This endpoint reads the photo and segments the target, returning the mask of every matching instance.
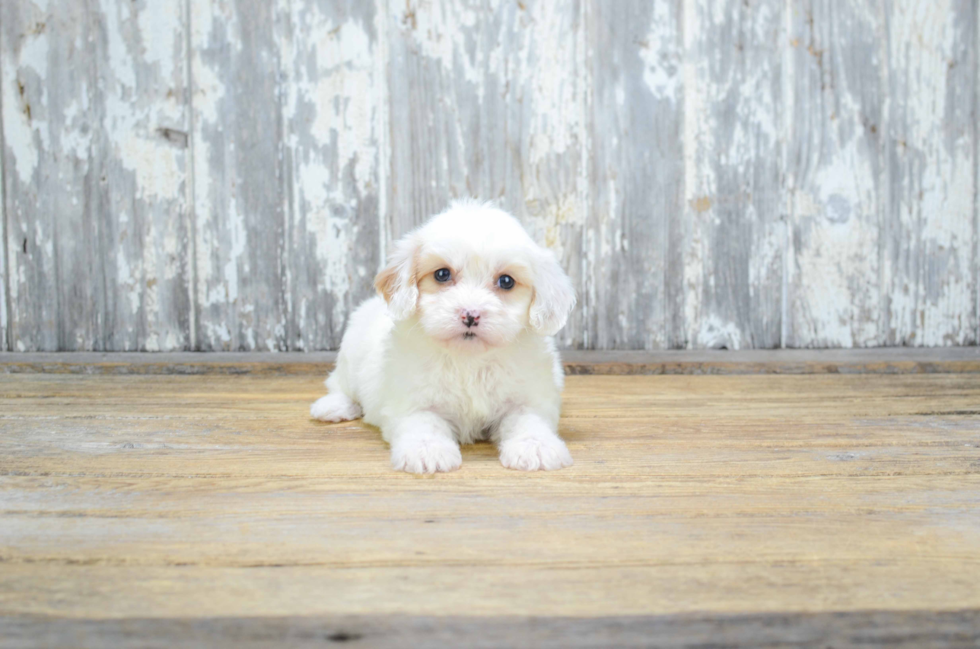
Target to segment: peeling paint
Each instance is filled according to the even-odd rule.
[[[712,2],[688,0],[684,4],[685,59],[683,63],[685,204],[685,244],[682,258],[684,309],[688,345],[699,347],[719,344],[719,335],[728,340],[726,346],[774,347],[780,345],[783,270],[780,250],[784,239],[779,228],[780,123],[783,118],[780,51],[785,7],[771,3]]]
[[[823,2],[812,8],[813,22],[800,15],[791,26],[792,36],[808,47],[794,50],[786,59],[794,78],[793,100],[796,114],[805,116],[791,124],[788,177],[791,191],[790,283],[787,310],[790,318],[788,347],[862,347],[875,345],[879,338],[880,269],[878,247],[882,234],[879,224],[882,196],[880,164],[876,154],[875,134],[865,124],[880,122],[880,108],[875,101],[880,85],[874,47],[877,29],[873,13],[848,4],[841,12]],[[827,31],[827,13],[832,11],[843,29],[854,30],[856,37],[843,42]],[[844,61],[863,60],[868,65],[850,66]],[[812,51],[823,53],[814,58]]]
[[[3,236],[0,240],[0,351],[10,351],[8,332],[8,291],[10,276],[10,269],[7,262],[7,250],[11,242],[8,230],[6,215],[6,203],[4,199],[4,151],[2,130],[0,130],[0,236]],[[18,254],[16,244],[13,249],[13,254]],[[2,125],[2,116],[0,116],[0,125]],[[22,247],[26,248],[26,239]],[[21,251],[26,254],[26,249]],[[2,103],[2,97],[0,97],[0,103]]]
[[[577,288],[581,304],[558,340],[563,346],[612,348],[921,345],[971,344],[980,336],[977,212],[977,11],[970,3],[918,0],[893,6],[813,0],[802,5],[716,0],[585,2],[318,2],[311,0],[160,3],[99,0],[92,5],[11,0],[0,5],[0,79],[7,213],[5,259],[0,258],[0,335],[13,349],[183,349],[196,339],[199,349],[336,349],[351,310],[368,295],[388,243],[459,195],[491,199],[518,216],[536,239],[559,255]]]
[[[719,349],[738,350],[743,348],[741,328],[734,322],[727,322],[713,315],[707,315],[698,324],[697,340],[702,347],[709,349]]]
[[[653,5],[653,15],[649,25],[649,30],[644,40],[640,42],[640,56],[645,64],[643,75],[644,82],[656,98],[673,102],[677,102],[682,79],[680,72],[681,58],[677,46],[677,22],[672,14],[670,3],[656,1]]]
[[[378,214],[380,183],[380,132],[383,77],[376,61],[379,26],[374,6],[361,6],[356,10],[302,3],[285,9],[291,28],[289,37],[283,40],[285,69],[290,81],[285,96],[284,121],[291,171],[291,202],[287,209],[292,231],[289,271],[289,330],[279,327],[293,348],[312,349],[338,346],[349,314],[356,305],[373,292],[373,273],[380,264]],[[370,277],[356,270],[366,265],[371,266]]]
[[[24,78],[29,72],[30,80],[44,80],[47,68],[47,34],[27,36],[25,46],[14,56],[4,56],[0,68],[2,76],[4,144],[10,150],[13,166],[22,184],[27,185],[31,183],[39,161],[39,141],[42,149],[47,149],[48,145],[45,121],[39,118],[39,110],[31,108],[32,103],[36,106],[43,106],[47,100],[42,87]]]
[[[977,75],[961,64],[960,69],[950,63],[976,47],[976,26],[964,19],[971,16],[968,5],[943,1],[896,6],[890,20],[890,36],[887,54],[890,81],[889,130],[902,145],[895,151],[892,178],[896,201],[891,205],[897,219],[887,251],[886,285],[890,290],[890,342],[923,345],[960,345],[975,342],[976,323],[970,309],[980,279],[972,271],[975,200],[977,186],[975,177],[977,125],[968,106],[975,98]]]
[[[710,211],[713,205],[711,197],[706,196],[698,197],[689,202],[694,212],[702,213]]]

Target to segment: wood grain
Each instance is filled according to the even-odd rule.
[[[881,334],[888,344],[944,345],[976,340],[976,308],[970,308],[976,298],[980,277],[971,267],[968,241],[976,240],[976,189],[978,108],[977,103],[977,3],[959,0],[899,6],[884,15],[888,37],[887,63],[888,135],[886,148],[891,218],[886,220],[884,271],[888,326]]]
[[[780,347],[782,315],[784,225],[781,221],[781,145],[779,129],[783,111],[781,60],[786,6],[776,3],[748,3],[738,0],[686,0],[684,4],[684,33],[686,57],[684,63],[685,100],[684,145],[685,183],[683,277],[685,292],[684,312],[687,335],[685,347],[731,349]]]
[[[197,646],[236,647],[286,646],[303,648],[337,644],[399,649],[406,646],[439,648],[448,646],[576,649],[608,647],[647,648],[655,637],[657,647],[682,649],[694,646],[714,646],[723,640],[725,648],[766,647],[820,648],[879,647],[900,648],[943,647],[971,649],[980,641],[980,611],[936,612],[873,612],[817,614],[626,616],[582,619],[574,618],[487,618],[463,616],[393,616],[382,619],[363,616],[274,617],[249,618],[84,620],[16,617],[0,619],[5,631],[0,647],[56,646],[69,640],[80,646],[145,647],[167,642]]]
[[[711,350],[642,352],[634,351],[566,351],[561,354],[565,372],[569,375],[784,374],[911,374],[980,373],[980,347],[959,348],[880,348],[857,350],[754,350],[732,351]],[[203,375],[209,374],[252,375],[325,375],[333,368],[336,352],[293,352],[195,353],[185,352],[150,354],[142,353],[52,353],[6,353],[0,359],[0,373],[109,374],[150,374]]]
[[[139,350],[182,349],[188,345],[188,232],[185,228],[188,114],[185,78],[186,18],[180,5],[79,2],[56,2],[45,9],[28,0],[15,0],[0,7],[2,30],[5,211],[8,264],[10,347],[19,351],[52,349]]]
[[[558,339],[563,349],[672,349],[974,345],[980,338],[980,259],[978,121],[980,13],[972,0],[746,2],[738,0],[657,0],[653,2],[382,0],[184,0],[174,3],[121,0],[11,0],[0,7],[0,147],[4,238],[0,260],[0,348],[15,351],[97,350],[306,351],[337,349],[350,312],[371,292],[371,280],[393,241],[459,196],[491,199],[518,216],[536,239],[556,252],[577,289],[580,304]]]
[[[387,219],[390,237],[397,238],[444,208],[450,199],[472,197],[491,199],[520,218],[539,242],[555,250],[582,296],[584,277],[582,250],[587,212],[588,160],[585,156],[588,82],[583,4],[577,1],[558,5],[546,1],[439,2],[386,2],[390,57],[388,67],[391,171]],[[564,346],[580,347],[586,344],[589,303],[586,299],[559,337]]]
[[[424,638],[436,628],[502,633],[540,619],[558,639],[575,628],[609,639],[611,620],[634,630],[665,624],[679,635],[705,633],[743,643],[765,636],[789,644],[829,637],[838,630],[897,644],[932,638],[938,646],[968,646],[977,636],[980,523],[976,515],[980,473],[980,379],[976,374],[890,375],[569,377],[560,427],[577,463],[563,472],[526,474],[504,470],[488,444],[465,447],[462,470],[425,479],[391,471],[379,433],[360,423],[325,425],[309,420],[307,406],[323,389],[315,376],[81,376],[0,374],[0,613],[15,635],[77,633],[135,643],[135,629],[173,639],[189,632],[211,634],[237,619],[262,637],[277,636],[301,617],[300,628],[384,636],[401,619]]]
[[[673,217],[684,209],[683,143],[681,4],[674,2],[593,2],[591,15],[593,106],[591,113],[590,221],[585,256],[586,280],[584,284],[588,337],[585,347],[605,348],[656,349],[685,346],[682,326],[682,235],[681,222]],[[643,174],[621,173],[623,169],[645,169]]]
[[[279,2],[280,27],[276,33],[281,62],[285,198],[287,215],[284,254],[286,327],[285,348],[299,350],[338,349],[349,314],[363,300],[374,295],[373,279],[383,260],[384,230],[379,218],[384,191],[383,176],[385,60],[379,27],[383,20],[376,3],[351,0],[344,2]]]
[[[284,271],[285,219],[282,176],[283,140],[279,77],[279,53],[276,40],[276,14],[272,3],[256,0],[215,1],[192,1],[190,46],[193,109],[195,260],[196,350],[282,350],[287,349]]]
[[[880,341],[879,323],[882,319],[879,245],[886,241],[881,224],[891,220],[886,173],[882,150],[888,132],[882,105],[886,98],[881,60],[884,33],[880,12],[874,4],[857,1],[807,1],[790,16],[789,52],[787,63],[793,84],[786,94],[789,99],[787,182],[789,194],[789,222],[787,300],[788,347],[867,347]]]
[[[4,141],[2,124],[3,106],[2,77],[2,68],[0,68],[0,352],[9,351],[8,319],[9,303],[9,275],[7,263],[7,225],[4,195]],[[2,50],[2,29],[0,29],[0,53]]]

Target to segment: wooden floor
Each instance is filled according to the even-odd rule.
[[[322,394],[322,375],[116,375],[0,374],[0,646],[171,646],[176,640],[222,644],[397,646],[437,644],[532,646],[644,646],[726,641],[729,645],[812,646],[978,646],[980,636],[980,374],[873,375],[570,376],[560,429],[577,463],[567,471],[527,474],[504,470],[490,445],[464,447],[462,470],[427,478],[393,472],[378,432],[360,423],[328,425],[309,420],[308,404]]]

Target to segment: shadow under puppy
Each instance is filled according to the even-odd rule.
[[[563,327],[575,303],[573,287],[552,253],[535,244],[515,218],[500,209],[472,202],[458,202],[398,242],[387,266],[376,276],[375,285],[380,295],[365,302],[352,314],[341,344],[336,367],[325,382],[329,393],[311,405],[313,418],[334,422],[361,418],[381,429],[383,438],[390,443],[392,468],[417,473],[455,470],[461,466],[460,444],[488,438],[497,445],[503,467],[522,470],[557,469],[572,465],[572,457],[557,431],[564,375],[551,335]]]

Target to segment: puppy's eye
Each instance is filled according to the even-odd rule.
[[[505,290],[509,290],[513,288],[515,284],[515,280],[511,276],[507,275],[502,275],[497,279],[497,284],[500,288]]]
[[[452,276],[451,271],[447,268],[442,268],[435,271],[434,276],[437,282],[446,282],[450,280]]]

